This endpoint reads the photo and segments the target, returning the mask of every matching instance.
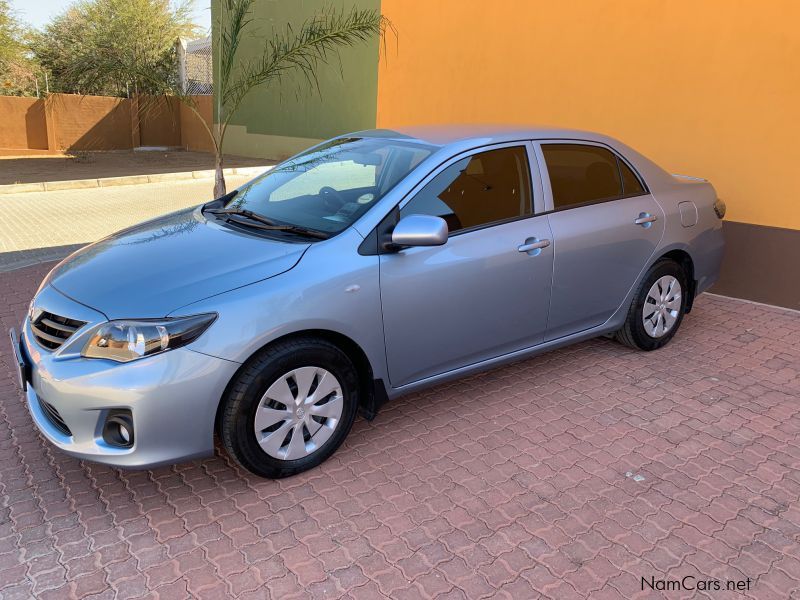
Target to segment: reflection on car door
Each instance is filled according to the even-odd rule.
[[[380,255],[381,294],[388,366],[392,385],[396,387],[534,345],[542,341],[547,320],[552,269],[551,234],[546,216],[531,217],[533,189],[529,168],[529,144],[499,147],[471,154],[446,166],[430,179],[401,210],[401,217],[411,214],[432,214],[445,218],[450,229],[450,237],[444,246],[407,248],[397,253]]]
[[[664,212],[626,161],[600,145],[542,142],[537,153],[545,170],[543,174],[547,207],[553,211],[548,215],[554,243],[554,275],[546,340],[552,340],[602,324],[617,310],[656,249],[664,233]]]

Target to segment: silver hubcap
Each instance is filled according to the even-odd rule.
[[[660,278],[652,285],[647,295],[642,312],[643,325],[647,333],[654,338],[661,337],[670,331],[677,321],[681,305],[681,285],[675,277],[667,275]]]
[[[333,434],[340,421],[344,403],[341,385],[334,375],[323,368],[308,366],[290,371],[277,379],[268,389],[259,403],[254,422],[256,438],[264,451],[272,457],[283,460],[296,460],[311,454],[321,447]]]

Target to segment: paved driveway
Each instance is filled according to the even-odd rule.
[[[125,472],[72,460],[53,450],[37,435],[14,383],[6,340],[0,342],[0,592],[3,598],[282,598],[390,597],[629,598],[642,593],[642,578],[684,580],[689,585],[708,579],[749,586],[748,598],[786,598],[800,589],[800,314],[704,295],[670,347],[654,353],[637,353],[602,338],[395,401],[372,423],[358,421],[345,445],[322,468],[282,481],[258,480],[234,468],[223,454],[204,461],[148,472]],[[38,266],[0,275],[0,319],[4,328],[17,323],[47,266]],[[672,592],[667,598],[692,597],[696,592]],[[732,593],[710,593],[713,598],[739,597]]]

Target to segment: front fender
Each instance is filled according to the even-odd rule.
[[[265,345],[284,336],[307,330],[325,330],[347,337],[359,346],[367,357],[376,378],[385,378],[386,371],[377,256],[361,256],[356,251],[360,236],[350,229],[336,238],[343,238],[340,244],[311,247],[295,268],[271,279],[251,284],[181,308],[182,314],[216,312],[219,316],[213,325],[196,341],[189,346],[192,350],[239,363],[243,363]]]

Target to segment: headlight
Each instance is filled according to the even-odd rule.
[[[183,346],[197,339],[211,324],[216,318],[217,314],[203,314],[194,316],[159,320],[124,320],[112,321],[99,325],[80,353],[85,357],[107,359],[119,362],[127,362]]]

